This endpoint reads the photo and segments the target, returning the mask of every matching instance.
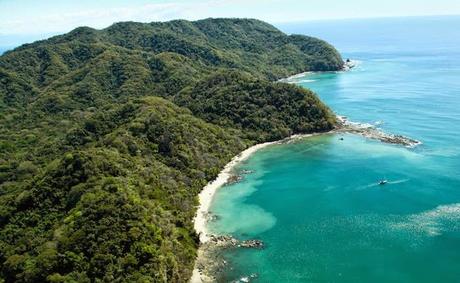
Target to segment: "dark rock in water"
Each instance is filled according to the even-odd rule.
[[[229,248],[230,247],[251,248],[255,248],[260,249],[264,248],[264,245],[262,241],[257,239],[240,241],[231,236],[225,235],[211,235],[210,238],[209,242],[213,245],[217,247]]]
[[[414,146],[419,144],[420,142],[416,140],[400,135],[387,135],[381,137],[381,141],[388,143],[399,144],[407,146]]]
[[[203,213],[203,214],[207,222],[211,222],[216,221],[220,219],[220,216],[214,214],[208,211],[209,212]]]
[[[211,235],[210,238],[209,242],[215,245],[215,246],[226,247],[237,246],[239,242],[239,241],[231,236],[224,235],[220,235],[216,236],[217,235]]]
[[[228,282],[223,278],[218,278],[223,275],[225,270],[228,270],[228,263],[222,256],[222,251],[226,249],[251,248],[261,249],[265,246],[261,240],[247,240],[241,241],[229,235],[208,235],[209,239],[201,248],[201,256],[199,256],[196,266],[200,273],[205,275],[209,278],[202,282]],[[252,275],[242,277],[239,279],[231,282],[251,282],[259,276],[256,274],[250,274]]]
[[[211,214],[211,215],[208,221],[212,222],[215,221],[219,220],[220,218],[220,216],[219,215]]]
[[[243,176],[239,175],[233,175],[228,179],[226,184],[229,185],[240,182],[243,178]]]
[[[249,248],[255,248],[260,249],[264,248],[264,245],[262,241],[260,240],[244,240],[246,241],[242,241],[238,246],[240,247]]]
[[[343,67],[342,68],[343,71],[347,71],[355,67],[356,66],[356,62],[353,61],[349,59],[347,59],[344,63]]]

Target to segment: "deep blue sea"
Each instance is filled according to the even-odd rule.
[[[330,21],[278,25],[284,32],[312,35],[326,40],[338,48],[344,58],[350,58],[359,62],[356,68],[348,72],[310,74],[296,80],[297,84],[311,89],[338,114],[347,116],[351,120],[373,124],[389,133],[402,134],[424,142],[414,149],[386,144],[350,134],[323,135],[288,144],[271,146],[256,153],[239,166],[237,170],[252,170],[241,182],[221,188],[217,193],[210,210],[220,217],[208,226],[215,233],[230,234],[243,239],[262,239],[266,246],[263,250],[227,250],[223,256],[230,262],[222,281],[232,281],[256,273],[258,282],[460,282],[460,17],[428,17]],[[388,184],[381,186],[376,183],[381,179],[388,179]]]

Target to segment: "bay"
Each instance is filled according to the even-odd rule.
[[[313,35],[327,40],[339,49],[343,56],[358,61],[357,67],[348,72],[308,74],[293,82],[313,90],[336,112],[352,120],[375,125],[387,132],[405,135],[423,142],[421,146],[411,149],[370,140],[350,134],[331,134],[313,137],[292,143],[273,146],[260,150],[236,169],[250,171],[241,182],[224,187],[217,192],[210,211],[219,216],[218,220],[209,224],[209,230],[219,234],[229,234],[242,239],[262,239],[267,247],[262,250],[237,249],[225,251],[224,256],[230,263],[221,280],[230,281],[257,273],[256,282],[459,282],[460,275],[460,97],[460,17],[419,17],[412,18],[351,20],[289,24],[278,26],[285,32]],[[381,186],[377,185],[379,179],[388,179],[388,184]]]

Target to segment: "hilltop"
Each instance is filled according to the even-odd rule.
[[[197,195],[207,182],[213,179],[231,158],[246,148],[257,143],[281,139],[296,133],[324,132],[332,129],[336,123],[335,116],[311,91],[275,80],[305,71],[334,71],[343,68],[343,61],[335,49],[322,40],[300,35],[286,35],[267,23],[249,19],[207,19],[193,22],[181,20],[149,23],[122,22],[101,30],[81,27],[63,35],[21,46],[2,55],[0,61],[0,277],[7,282],[186,282],[191,274],[198,244],[192,221],[197,206]]]

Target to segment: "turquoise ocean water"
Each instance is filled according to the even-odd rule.
[[[230,250],[223,253],[229,264],[223,280],[230,281],[252,274],[258,274],[257,282],[460,282],[460,17],[419,18],[340,21],[279,25],[286,32],[313,35],[327,40],[337,47],[344,57],[359,60],[359,65],[351,72],[312,74],[299,78],[296,82],[315,91],[336,113],[347,116],[352,120],[374,124],[388,132],[405,135],[422,141],[423,145],[413,149],[381,143],[353,135],[323,135],[289,144],[273,146],[259,151],[238,167],[238,170],[253,170],[253,174],[247,174],[242,182],[219,189],[210,210],[221,218],[209,224],[210,231],[248,239],[256,238],[265,241],[266,248],[262,250]],[[377,181],[385,178],[390,182],[380,187]]]

